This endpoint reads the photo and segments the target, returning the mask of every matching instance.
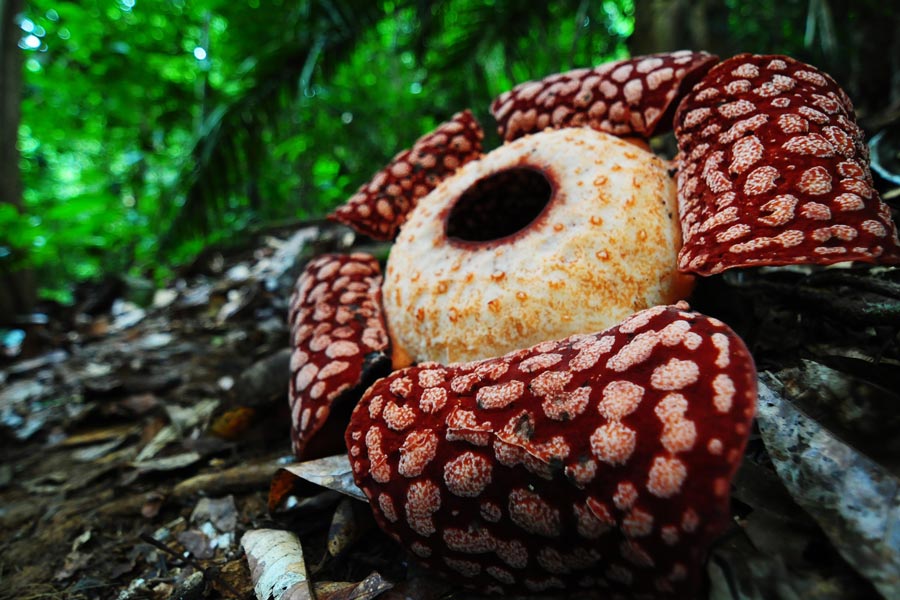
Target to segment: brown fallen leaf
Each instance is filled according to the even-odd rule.
[[[333,557],[337,557],[357,540],[364,529],[360,524],[356,516],[355,509],[358,503],[347,497],[343,497],[335,511],[329,528],[327,545],[328,553]]]
[[[301,544],[299,538],[291,532],[268,529],[259,529],[246,532],[240,542],[246,553],[257,598],[277,600],[310,600],[314,598],[307,573]]]
[[[900,481],[895,474],[847,443],[826,426],[799,408],[790,395],[790,389],[770,373],[763,373],[760,379],[758,410],[758,420],[762,436],[778,474],[795,500],[819,525],[843,557],[887,598],[900,597],[900,537],[896,533],[900,519]]]
[[[177,534],[176,538],[180,544],[196,558],[203,560],[212,559],[215,555],[215,550],[212,545],[211,540],[201,531],[194,529],[190,529]]]
[[[324,582],[316,583],[314,588],[316,600],[372,600],[393,587],[393,583],[386,581],[378,572],[373,572],[360,582]]]
[[[273,474],[279,466],[276,460],[262,462],[251,462],[217,472],[198,475],[182,481],[175,486],[172,493],[172,498],[177,501],[182,501],[200,494],[211,496],[219,496],[235,492],[254,490],[263,490],[268,487]]]
[[[284,466],[277,471],[271,482],[269,497],[269,511],[274,512],[289,495],[309,496],[317,492],[319,487],[326,487],[362,501],[368,501],[364,494],[355,484],[348,457],[344,454],[332,456]]]
[[[191,522],[198,524],[207,521],[211,522],[214,527],[220,532],[233,532],[237,524],[237,510],[233,495],[229,495],[221,498],[211,498],[205,497],[200,499],[194,509],[190,518]]]
[[[212,434],[227,440],[237,440],[250,429],[254,422],[256,414],[256,410],[252,408],[243,406],[239,406],[223,413],[214,419],[208,431]]]
[[[61,442],[60,446],[65,447],[84,446],[121,439],[138,432],[139,428],[136,424],[120,424],[112,426],[92,429],[76,433],[71,434]]]
[[[136,462],[132,465],[137,468],[141,473],[156,471],[172,471],[190,466],[201,460],[202,456],[196,452],[185,452],[180,454],[149,460]]]

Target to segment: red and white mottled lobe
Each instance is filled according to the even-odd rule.
[[[607,587],[610,594],[643,594],[655,597],[689,597],[699,581],[705,549],[728,522],[728,485],[739,463],[755,407],[755,373],[750,355],[740,339],[720,321],[690,312],[686,304],[644,310],[611,330],[547,342],[493,359],[443,366],[431,362],[399,371],[375,383],[359,402],[346,435],[354,476],[372,502],[377,523],[430,566],[484,592],[520,593],[544,589],[574,591],[592,587]]]
[[[443,533],[443,539],[449,549],[470,554],[477,554],[492,551],[496,544],[496,542],[489,532],[485,529],[464,530],[456,528],[446,528]]]
[[[388,402],[385,406],[382,413],[384,421],[391,430],[398,431],[403,431],[412,426],[416,418],[416,413],[410,406],[398,404],[394,402]]]
[[[408,489],[405,506],[406,515],[410,528],[421,536],[428,537],[436,531],[432,515],[441,507],[441,492],[437,485],[427,480],[414,482]]]
[[[385,483],[391,480],[392,473],[392,469],[383,450],[382,445],[383,438],[381,429],[377,428],[372,428],[367,431],[365,439],[368,456],[370,460],[370,469],[373,480],[379,483]],[[357,460],[357,464],[360,464]]]
[[[599,339],[591,338],[579,349],[579,353],[572,360],[569,365],[571,371],[582,371],[593,368],[597,363],[601,356],[609,352],[615,339],[611,336],[606,336]]]
[[[622,523],[622,528],[625,535],[632,538],[637,537],[642,537],[652,534],[654,523],[653,514],[635,507],[623,520]]]
[[[607,368],[617,372],[623,372],[645,361],[649,358],[659,342],[659,334],[655,331],[642,332],[636,336],[624,346],[611,358],[606,363]]]
[[[697,438],[697,431],[695,423],[692,420],[680,419],[664,423],[663,432],[660,439],[663,447],[672,454],[690,451],[695,445]]]
[[[582,414],[588,405],[591,391],[590,387],[580,387],[570,391],[562,391],[545,397],[541,405],[544,412],[548,418],[560,421],[568,421]]]
[[[521,381],[514,380],[504,383],[490,386],[486,386],[479,389],[476,398],[479,407],[487,410],[505,408],[520,398],[524,392],[525,386]]]
[[[566,476],[578,487],[584,489],[595,478],[598,467],[597,463],[592,459],[586,457],[575,464],[570,464],[566,466],[565,471]]]
[[[540,81],[523,83],[497,97],[491,105],[491,111],[498,123],[498,131],[506,142],[550,127],[557,128],[586,126],[618,136],[637,136],[647,138],[669,130],[672,107],[681,90],[689,89],[715,62],[716,57],[703,52],[680,51],[632,58],[613,63],[604,64],[592,69],[580,69],[552,75]]]
[[[377,260],[366,254],[357,253],[349,255],[323,255],[310,261],[297,281],[291,298],[288,319],[291,330],[292,354],[290,364],[291,374],[289,390],[292,418],[292,438],[295,455],[301,456],[308,443],[329,416],[334,403],[361,392],[360,388],[388,367],[390,350],[381,309],[381,274]]]
[[[574,511],[577,522],[577,533],[583,538],[590,540],[597,539],[608,532],[617,525],[608,508],[601,502],[589,498],[587,502],[583,504],[575,504]]]
[[[675,131],[680,153],[678,185],[684,243],[679,255],[679,270],[709,275],[732,267],[805,263],[827,264],[850,260],[886,263],[900,263],[900,248],[895,225],[874,190],[868,166],[868,151],[848,98],[835,82],[822,72],[788,57],[758,56],[743,54],[730,59],[712,68],[681,102],[675,116]]]
[[[498,522],[502,516],[502,510],[498,505],[491,502],[483,502],[480,506],[480,514],[482,518],[489,522],[494,523]]]
[[[378,503],[384,517],[392,522],[396,522],[399,518],[391,496],[383,493],[378,496]]]
[[[434,413],[440,411],[446,405],[448,394],[446,389],[438,387],[423,390],[419,403],[420,410],[426,413]]]
[[[424,370],[419,373],[418,382],[421,387],[426,388],[434,388],[440,385],[445,379],[447,371],[441,368],[436,369],[428,369]]]
[[[520,370],[525,373],[530,373],[549,368],[557,364],[562,360],[562,356],[557,353],[548,353],[544,354],[539,354],[524,361],[519,365]]]
[[[713,403],[717,411],[723,413],[728,413],[731,409],[736,391],[734,383],[730,376],[726,373],[720,373],[713,381],[712,385],[714,394],[713,397]]]
[[[651,377],[651,384],[655,389],[668,391],[675,390],[679,390],[696,382],[699,378],[699,367],[695,361],[691,360],[681,360],[676,358],[672,358],[665,364],[655,368]]]
[[[638,491],[635,485],[629,481],[625,481],[618,484],[616,488],[616,492],[613,496],[613,501],[615,505],[619,510],[624,511],[631,509],[638,498]]]
[[[388,166],[380,171],[367,183],[363,184],[347,202],[332,213],[329,218],[348,225],[360,233],[378,240],[386,241],[394,239],[399,228],[419,200],[463,165],[481,155],[483,132],[471,112],[467,110],[454,115],[451,120],[442,124],[432,132],[418,139],[411,148],[396,155]]]

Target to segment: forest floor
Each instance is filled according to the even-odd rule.
[[[291,461],[287,404],[287,303],[291,287],[305,259],[325,249],[346,249],[351,241],[341,229],[316,223],[306,228],[259,237],[250,249],[206,252],[177,282],[141,305],[131,302],[135,289],[92,287],[74,310],[53,309],[21,327],[27,337],[0,364],[0,598],[126,599],[131,598],[254,598],[254,583],[241,540],[247,530],[288,529],[300,536],[309,584],[301,597],[335,600],[342,598],[463,598],[458,591],[411,566],[389,538],[379,533],[364,504],[323,487],[270,512],[269,487],[275,473]],[[898,429],[900,275],[895,269],[816,273],[792,271],[718,278],[699,287],[693,305],[725,320],[747,340],[781,413],[760,413],[761,425],[775,425],[785,437],[755,430],[733,489],[734,525],[714,550],[708,569],[711,598],[871,598],[897,587],[898,542],[886,536],[897,515]],[[817,490],[841,494],[849,472],[884,484],[853,511],[824,502],[824,511],[809,503]],[[818,469],[814,453],[798,451],[798,445],[833,456],[838,447],[847,459],[840,468]],[[874,559],[857,555],[864,546],[873,548]]]

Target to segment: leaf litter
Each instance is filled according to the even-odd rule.
[[[290,460],[286,389],[286,304],[292,284],[307,258],[324,250],[347,251],[354,240],[341,227],[319,224],[263,235],[253,247],[210,250],[147,307],[120,301],[110,312],[79,316],[49,315],[43,352],[0,363],[0,431],[5,459],[0,470],[0,597],[64,597],[76,599],[297,597],[324,600],[476,598],[417,566],[376,527],[344,454],[296,464]],[[733,526],[715,548],[708,565],[710,599],[894,597],[898,593],[897,481],[900,452],[896,390],[900,388],[900,324],[888,319],[897,309],[900,274],[896,269],[784,269],[751,270],[702,281],[693,307],[729,322],[748,343],[763,375],[758,425],[733,486]]]

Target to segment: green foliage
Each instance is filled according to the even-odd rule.
[[[227,239],[251,226],[277,219],[322,217],[397,152],[458,110],[471,106],[486,125],[490,98],[519,81],[625,54],[632,10],[630,1],[567,1],[523,8],[520,2],[320,0],[133,0],[68,2],[29,0],[22,25],[26,72],[19,144],[24,185],[24,215],[0,204],[0,268],[36,267],[47,292],[106,273],[135,271],[163,277],[207,242]]]
[[[350,195],[396,153],[460,109],[471,107],[488,132],[487,147],[497,144],[487,109],[492,98],[516,83],[563,70],[627,56],[626,40],[633,30],[635,0],[569,0],[528,4],[515,0],[93,0],[28,0],[22,25],[25,83],[19,144],[25,193],[22,215],[0,202],[0,270],[35,267],[46,290],[64,290],[69,283],[109,273],[137,272],[163,278],[208,242],[233,239],[249,228],[274,221],[321,217]],[[766,0],[756,3],[722,0],[715,6],[727,16],[709,22],[714,34],[739,50],[787,52],[839,71],[853,63],[829,63],[837,48],[853,47],[840,20],[845,14],[890,23],[879,0]]]

